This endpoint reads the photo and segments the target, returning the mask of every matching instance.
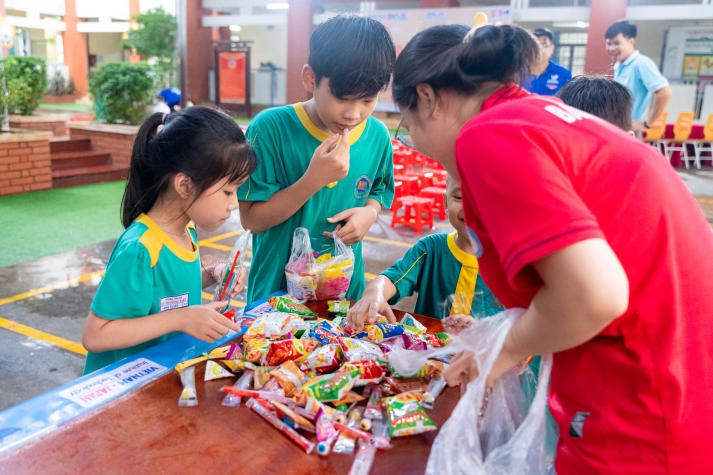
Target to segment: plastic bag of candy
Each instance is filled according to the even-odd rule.
[[[301,300],[341,299],[345,296],[349,286],[353,271],[353,263],[354,257],[352,249],[344,244],[335,234],[334,239],[334,248],[332,252],[328,251],[315,255],[307,229],[300,227],[294,230],[291,254],[285,269],[288,293]]]

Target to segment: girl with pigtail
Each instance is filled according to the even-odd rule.
[[[88,352],[84,373],[88,373],[183,332],[211,343],[239,327],[218,312],[227,302],[218,302],[202,305],[201,289],[220,275],[220,269],[202,269],[197,243],[196,226],[209,232],[221,226],[238,206],[236,190],[256,167],[256,157],[239,126],[225,113],[206,107],[194,107],[170,114],[154,113],[141,125],[134,143],[128,180],[122,202],[121,217],[125,230],[118,240],[108,262],[105,275],[95,294],[81,340]],[[233,295],[245,286],[245,276],[241,274]]]

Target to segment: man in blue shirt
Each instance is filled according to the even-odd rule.
[[[656,65],[652,60],[635,49],[635,40],[637,33],[637,26],[627,21],[620,21],[611,25],[605,32],[606,46],[607,52],[616,62],[614,66],[614,80],[627,87],[633,95],[632,124],[633,130],[640,132],[647,130],[665,111],[671,96],[671,89],[667,80],[661,73]]]
[[[554,41],[554,35],[551,30],[544,28],[538,28],[532,32],[536,36],[542,47],[544,58],[547,62],[546,69],[538,76],[531,78],[524,84],[524,88],[531,92],[543,95],[554,95],[565,83],[571,79],[572,75],[570,70],[556,63],[551,60],[555,48]]]

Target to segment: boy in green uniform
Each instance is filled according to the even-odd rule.
[[[253,232],[253,257],[249,276],[247,301],[251,302],[286,287],[284,268],[289,259],[294,228],[304,227],[309,230],[313,249],[318,252],[333,249],[332,232],[354,250],[353,277],[346,297],[356,299],[360,297],[365,285],[361,242],[383,206],[390,207],[394,193],[392,147],[388,131],[382,122],[370,116],[376,106],[378,93],[388,84],[395,59],[394,46],[384,26],[369,18],[339,15],[318,26],[310,39],[309,63],[302,70],[303,86],[313,97],[308,101],[263,111],[251,121],[247,135],[259,158],[258,167],[239,191],[241,224]]]
[[[369,282],[363,296],[348,312],[348,317],[356,328],[361,328],[363,324],[375,321],[379,314],[395,321],[391,307],[404,297],[412,295],[415,290],[419,294],[414,309],[414,313],[439,318],[453,316],[448,319],[451,324],[457,326],[466,326],[471,319],[494,315],[502,311],[502,307],[478,274],[478,262],[471,245],[464,222],[460,184],[448,176],[445,200],[449,221],[456,231],[449,234],[433,234],[420,239],[408,250],[402,258]]]

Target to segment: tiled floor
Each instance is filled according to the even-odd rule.
[[[84,359],[80,342],[83,324],[93,295],[114,242],[103,242],[95,245],[17,265],[0,268],[0,375],[0,410],[4,409],[73,379],[81,375]],[[364,244],[365,267],[368,274],[376,274],[398,259],[412,243],[422,236],[404,227],[390,228],[390,213],[384,212],[368,234]],[[713,169],[702,170],[679,170],[679,174],[697,198],[709,222],[713,223]],[[241,227],[238,219],[234,218],[214,233],[199,235],[203,255],[228,254]],[[433,232],[447,232],[453,229],[446,222],[438,222]],[[408,309],[413,300],[405,300],[400,307]]]

